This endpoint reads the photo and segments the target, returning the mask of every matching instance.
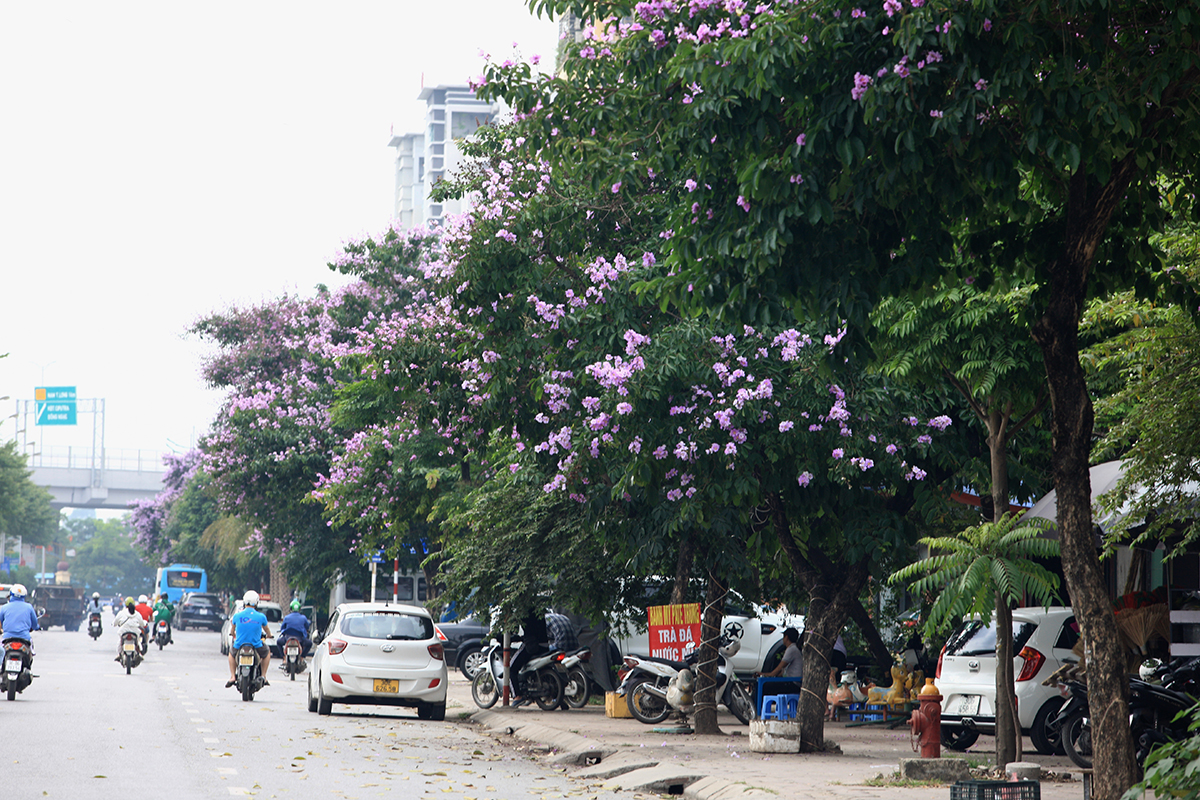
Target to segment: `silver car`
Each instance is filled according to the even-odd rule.
[[[382,705],[415,707],[419,718],[429,720],[443,720],[445,716],[448,674],[442,642],[438,639],[430,613],[421,606],[385,603],[344,603],[335,610],[324,633],[316,636],[308,682],[308,710],[323,715],[330,715],[333,703]]]
[[[1069,607],[1015,608],[1012,613],[1015,691],[1018,702],[1018,716],[1023,733],[1028,734],[1036,750],[1045,756],[1062,750],[1056,733],[1047,729],[1046,724],[1062,706],[1063,698],[1057,688],[1042,685],[1042,681],[1063,664],[1080,660],[1071,650],[1080,639],[1073,612]],[[951,749],[964,750],[974,744],[980,733],[995,734],[996,622],[986,626],[980,621],[969,619],[960,625],[948,639],[938,661],[936,683],[943,697],[941,722],[943,743]]]

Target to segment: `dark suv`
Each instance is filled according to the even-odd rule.
[[[484,651],[487,644],[485,641],[490,627],[483,625],[474,615],[451,622],[438,622],[437,628],[443,643],[446,665],[458,668],[466,678],[472,679],[485,662],[486,657]]]
[[[188,627],[207,628],[217,631],[221,630],[225,618],[218,595],[210,594],[195,593],[186,596],[183,602],[178,606],[174,624],[178,629],[183,630]]]

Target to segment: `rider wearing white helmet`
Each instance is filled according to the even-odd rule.
[[[41,630],[35,610],[27,601],[27,592],[24,585],[18,583],[11,586],[10,591],[9,602],[0,608],[0,644],[19,639],[28,646],[23,649],[26,654],[26,667],[32,667],[32,650],[31,631]]]
[[[101,614],[103,607],[100,601],[100,596],[98,592],[94,592],[91,597],[90,601],[85,605],[85,616],[90,616],[92,614]]]
[[[235,664],[235,653],[242,645],[249,644],[255,648],[261,660],[261,672],[264,677],[263,685],[268,686],[269,682],[265,680],[270,661],[270,652],[263,642],[263,637],[272,637],[267,618],[257,609],[260,599],[257,592],[250,590],[243,595],[244,608],[231,617],[231,627],[234,632],[234,641],[229,653],[230,680],[226,683],[226,688],[236,685]]]

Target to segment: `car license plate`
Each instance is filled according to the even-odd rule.
[[[398,680],[380,679],[374,679],[374,692],[398,693],[399,689]]]
[[[981,697],[974,695],[964,695],[959,700],[958,704],[953,713],[963,716],[977,715],[979,712]]]
[[[126,642],[123,646],[124,651],[131,652],[135,650],[135,644],[131,642]]]
[[[300,651],[298,647],[290,647],[286,649],[289,656],[298,656]]]
[[[239,665],[244,666],[252,666],[254,662],[253,656],[239,656]]]
[[[210,613],[208,609],[202,608],[197,610],[198,615],[207,615]]]

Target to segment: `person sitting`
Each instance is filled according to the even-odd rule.
[[[103,606],[100,601],[100,595],[98,592],[94,592],[91,597],[90,601],[85,606],[85,616],[89,617],[93,614],[102,614]]]
[[[308,657],[312,644],[309,634],[310,621],[304,614],[300,613],[301,603],[297,598],[290,603],[290,612],[282,619],[277,642],[286,643],[289,638],[296,638],[300,640],[302,657]],[[280,668],[286,668],[285,662]]]
[[[148,652],[149,646],[149,638],[150,622],[153,616],[153,610],[148,601],[148,597],[144,594],[139,596],[135,609],[147,624],[143,629],[142,634],[142,654],[144,655]]]
[[[0,644],[5,644],[11,641],[19,641],[25,644],[25,668],[32,669],[33,651],[31,636],[32,631],[41,630],[35,609],[27,602],[27,591],[24,584],[12,584],[8,603],[0,607]]]
[[[226,689],[236,685],[235,656],[238,649],[244,645],[250,645],[255,649],[260,659],[260,670],[263,677],[263,686],[269,686],[266,676],[270,661],[270,650],[263,644],[263,639],[272,637],[266,616],[258,610],[259,596],[257,592],[250,590],[243,595],[244,608],[232,617],[231,624],[234,634],[234,641],[229,653],[230,680],[226,684]]]
[[[548,634],[546,620],[542,614],[530,613],[522,623],[522,643],[510,662],[509,673],[511,679],[516,690],[513,707],[519,707],[528,703],[529,699],[524,696],[523,681],[520,677],[520,671],[534,656],[541,655],[547,652]]]
[[[122,642],[123,634],[127,632],[135,634],[140,643],[144,631],[149,624],[136,609],[135,602],[132,597],[127,597],[122,608],[114,619],[114,626],[117,631],[117,653],[116,662],[121,662],[123,654]]]
[[[545,618],[549,641],[550,650],[569,653],[579,649],[579,642],[574,627],[567,616],[554,612],[548,612]]]
[[[173,643],[173,632],[171,624],[175,610],[174,605],[168,600],[168,594],[164,592],[160,597],[153,607],[153,624],[156,629],[159,621],[165,621],[167,625],[168,643]]]
[[[795,678],[795,683],[783,682],[771,684],[771,694],[799,694],[803,672],[802,663],[802,656],[800,648],[801,636],[794,627],[788,627],[783,634],[783,640],[786,646],[783,656],[779,664],[769,672],[756,672],[755,677],[778,677]]]

